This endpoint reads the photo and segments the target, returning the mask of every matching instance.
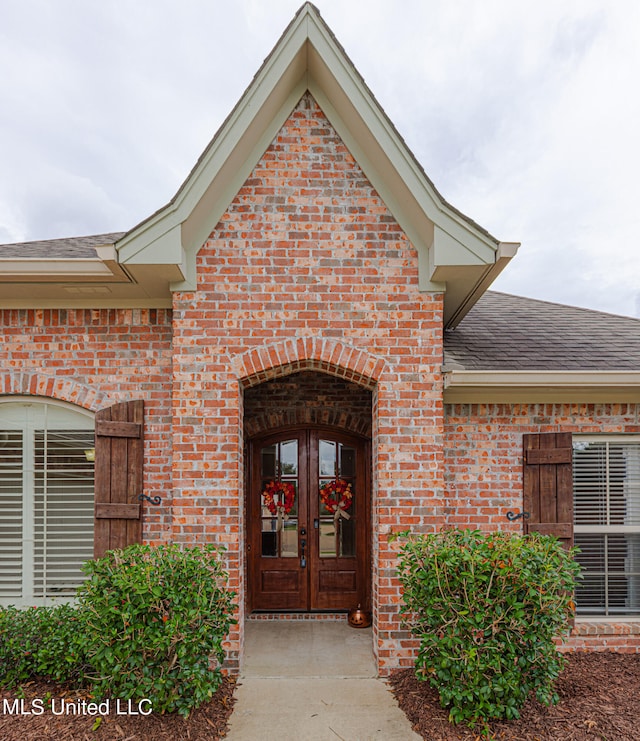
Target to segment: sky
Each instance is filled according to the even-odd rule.
[[[640,2],[628,0],[316,0],[316,6],[444,199],[503,241],[522,242],[519,252],[493,286],[495,290],[625,315],[640,316],[640,82]],[[167,203],[173,196],[302,3],[291,0],[0,0],[0,243],[126,231]]]

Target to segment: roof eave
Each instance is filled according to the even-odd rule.
[[[126,266],[119,265],[115,243],[92,245],[94,256],[46,258],[34,257],[0,257],[0,308],[113,308],[117,307],[168,308],[173,304],[169,287],[170,283],[182,277],[176,266],[169,264],[138,264]]]
[[[475,283],[471,284],[474,278],[473,272],[469,269],[456,288],[460,298],[452,295],[452,291],[448,291],[452,299],[448,304],[445,296],[444,325],[445,329],[455,329],[482,296],[517,254],[520,244],[500,242],[495,254],[495,261],[486,267],[480,269]],[[434,270],[434,276],[440,275],[444,277],[443,273],[447,268],[443,267]]]
[[[470,370],[452,369],[445,366],[443,370],[444,382],[444,402],[449,403],[512,403],[538,402],[573,403],[640,402],[640,371],[587,370],[583,371],[567,370]]]
[[[12,257],[0,257],[0,283],[26,283],[87,282],[124,283],[131,282],[131,277],[118,261],[114,244],[105,244],[94,247],[96,257],[69,258],[33,257],[24,258]]]

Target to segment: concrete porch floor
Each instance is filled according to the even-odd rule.
[[[236,692],[237,701],[231,719],[227,741],[313,741],[318,740],[367,741],[371,739],[384,739],[388,741],[419,741],[404,714],[400,711],[390,690],[384,681],[376,677],[376,668],[373,656],[371,629],[352,629],[346,621],[258,620],[245,623],[245,642],[244,663]]]

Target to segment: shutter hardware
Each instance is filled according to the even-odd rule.
[[[161,497],[159,496],[149,497],[148,495],[144,494],[140,494],[138,498],[140,501],[145,500],[155,505],[160,505],[161,501]]]
[[[508,511],[506,514],[507,519],[510,521],[514,521],[521,518],[526,519],[530,519],[530,512],[525,512],[515,513],[512,511]]]

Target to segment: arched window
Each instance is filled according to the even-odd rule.
[[[52,598],[71,598],[84,577],[80,567],[83,562],[93,557],[94,539],[94,464],[95,452],[93,415],[76,407],[58,402],[37,400],[32,397],[10,397],[0,401],[0,604],[31,605],[46,604]]]

